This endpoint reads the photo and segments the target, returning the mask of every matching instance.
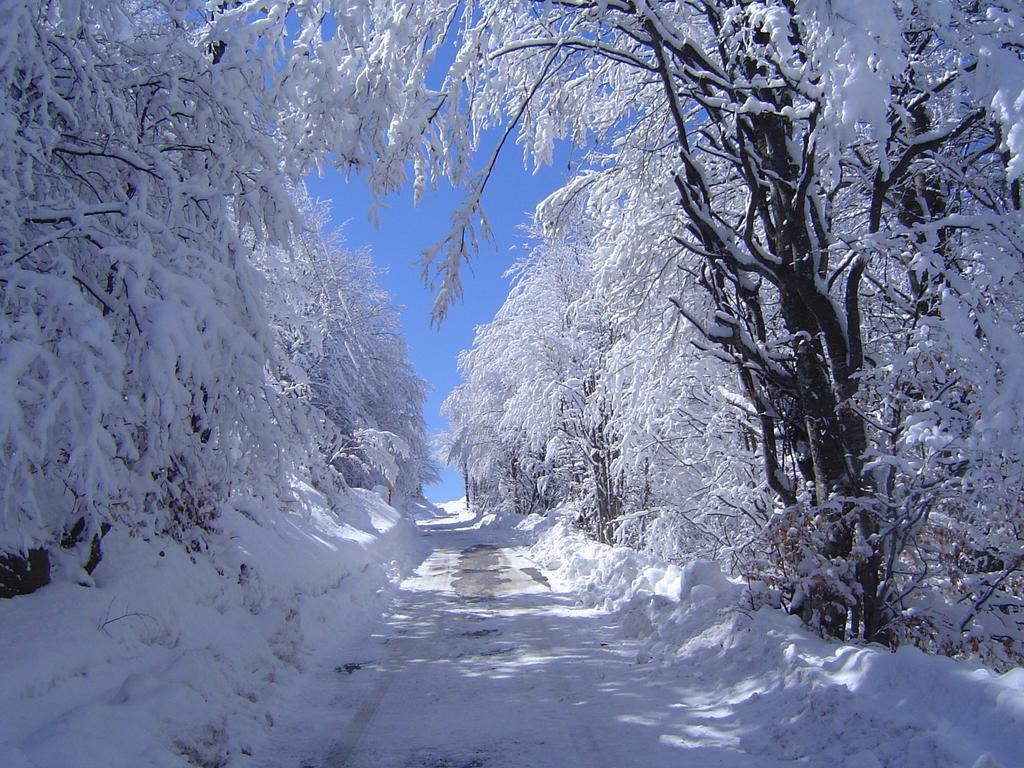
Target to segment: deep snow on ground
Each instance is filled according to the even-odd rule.
[[[743,586],[725,578],[715,562],[692,562],[681,568],[626,549],[607,547],[586,539],[563,517],[527,523],[540,534],[530,555],[547,569],[556,588],[580,594],[581,604],[598,607],[617,617],[625,636],[638,642],[637,661],[673,695],[668,708],[653,707],[648,722],[681,749],[700,753],[717,745],[723,756],[744,754],[760,756],[759,766],[782,764],[852,768],[1015,768],[1024,764],[1024,668],[998,675],[975,664],[927,655],[914,648],[888,649],[827,642],[807,632],[797,618],[766,608],[751,612],[745,605]],[[693,765],[718,765],[697,759]]]
[[[456,505],[446,505],[447,515],[419,521],[433,552],[404,583],[388,614],[365,642],[347,648],[322,668],[318,683],[297,695],[292,713],[254,758],[255,767],[306,766],[313,768],[578,768],[585,766],[647,767],[679,766],[679,753],[638,722],[658,695],[657,687],[635,662],[636,648],[620,639],[613,617],[603,611],[577,607],[576,594],[551,591],[545,577],[526,556],[528,533],[474,515]]]
[[[781,768],[1015,768],[1024,750],[1024,669],[999,676],[973,665],[902,649],[897,652],[824,642],[778,611],[745,609],[742,586],[724,577],[714,562],[672,566],[640,553],[598,545],[573,530],[566,518],[511,520],[473,514],[461,501],[415,510],[422,537],[414,539],[411,525],[373,494],[355,492],[339,520],[308,488],[289,514],[259,526],[245,515],[228,515],[216,561],[141,540],[108,537],[94,590],[56,583],[32,597],[0,602],[0,652],[5,660],[0,707],[0,766],[52,768],[202,765],[255,768]],[[418,568],[395,588],[397,575],[424,556]]]
[[[390,610],[368,638],[340,648],[296,695],[288,716],[254,755],[254,767],[302,766],[321,768],[657,768],[661,766],[898,768],[1013,768],[1024,750],[1024,678],[1019,672],[998,676],[983,669],[905,649],[898,652],[828,643],[806,633],[797,621],[771,610],[745,611],[741,586],[725,578],[714,563],[693,563],[681,569],[628,550],[597,545],[572,530],[565,520],[529,521],[520,525],[473,514],[458,502],[419,520],[433,552],[403,584]]]
[[[346,493],[343,510],[329,511],[326,499],[306,484],[296,482],[293,507],[272,514],[255,506],[224,511],[208,551],[190,555],[173,542],[113,532],[103,540],[104,558],[95,572],[95,589],[58,581],[32,595],[0,601],[0,765],[4,768],[128,768],[245,765],[252,750],[279,718],[288,694],[315,668],[317,657],[363,633],[379,615],[400,575],[420,558],[413,524],[374,494],[357,490]]]

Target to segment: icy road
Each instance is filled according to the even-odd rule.
[[[288,720],[275,725],[273,741],[253,757],[260,768],[619,768],[673,766],[772,766],[775,761],[754,760],[712,747],[702,748],[676,734],[664,716],[681,714],[678,694],[658,684],[649,667],[637,663],[637,649],[623,639],[607,613],[577,607],[575,595],[557,593],[517,544],[515,531],[474,528],[458,516],[421,522],[433,552],[404,583],[387,616],[371,639],[324,668],[316,685],[305,691]]]

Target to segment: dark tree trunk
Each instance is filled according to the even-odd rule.
[[[50,583],[50,562],[49,553],[44,549],[30,549],[26,554],[16,553],[0,555],[0,598],[11,598],[17,596],[30,594]]]

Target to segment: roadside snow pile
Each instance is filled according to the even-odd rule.
[[[478,507],[471,507],[467,503],[466,496],[461,498],[436,504],[434,517],[438,518],[438,524],[444,527],[456,526],[463,530],[472,530],[485,528],[492,529],[508,529],[520,527],[523,520],[522,515],[513,512],[503,511],[483,510]],[[434,527],[430,522],[420,523],[427,529]]]
[[[208,551],[190,555],[172,542],[112,531],[103,541],[105,557],[95,572],[95,589],[57,580],[33,595],[0,601],[0,658],[5,659],[0,714],[0,764],[6,768],[121,768],[243,765],[255,742],[272,727],[284,696],[316,658],[360,632],[380,613],[390,584],[413,563],[417,546],[413,524],[371,492],[352,490],[345,495],[346,507],[336,515],[316,489],[299,483],[292,510],[268,515],[255,504],[237,504],[218,520],[222,532],[212,537]]]
[[[763,757],[766,765],[796,761],[801,765],[840,768],[930,768],[934,766],[973,768],[1009,768],[1020,765],[1024,744],[1024,669],[999,675],[976,665],[928,655],[912,647],[889,650],[827,642],[806,632],[797,618],[766,608],[754,612],[745,607],[744,586],[723,576],[716,562],[694,562],[680,568],[635,551],[598,544],[572,528],[566,518],[536,524],[539,537],[530,554],[552,572],[555,586],[582,593],[587,604],[617,613],[626,634],[639,640],[638,662],[654,661],[659,678],[677,689],[682,699],[677,716],[681,730],[700,742]]]
[[[464,495],[462,498],[447,501],[436,504],[435,507],[438,511],[438,516],[448,517],[452,515],[464,515],[470,512],[466,497]]]

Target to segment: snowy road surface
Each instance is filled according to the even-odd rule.
[[[276,724],[273,739],[254,755],[254,764],[264,768],[530,768],[702,766],[772,766],[781,764],[721,748],[719,738],[694,744],[695,718],[713,725],[714,713],[688,709],[677,693],[657,681],[654,668],[637,663],[637,649],[624,641],[606,613],[576,607],[576,596],[554,592],[517,544],[515,530],[474,529],[456,518],[441,518],[424,524],[433,552],[406,582],[376,633],[357,649],[334,661],[296,701],[288,718]]]

